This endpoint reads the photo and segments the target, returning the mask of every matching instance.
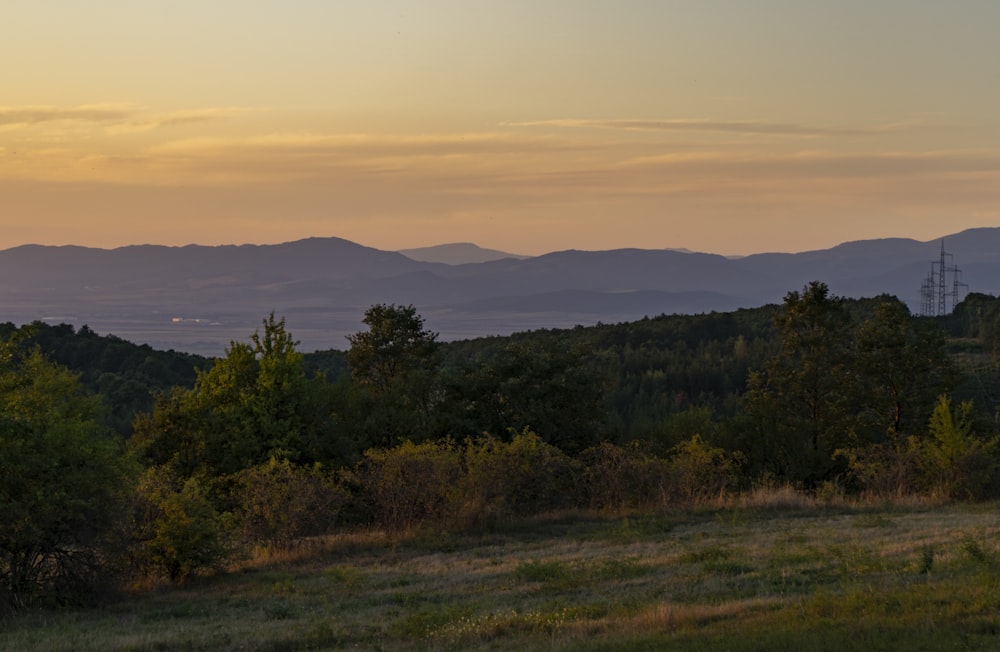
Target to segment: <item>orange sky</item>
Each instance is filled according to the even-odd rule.
[[[12,0],[5,4],[0,57],[0,249],[26,243],[90,245],[280,242],[311,236],[337,236],[388,250],[464,240],[528,255],[569,248],[678,247],[729,254],[823,248],[848,240],[895,236],[928,240],[972,226],[1000,226],[1000,41],[1000,4],[989,0],[804,2],[800,0],[724,1],[352,1],[253,2]]]

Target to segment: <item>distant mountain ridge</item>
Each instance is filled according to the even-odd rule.
[[[304,351],[347,347],[344,335],[360,330],[363,310],[374,303],[414,304],[442,339],[458,339],[536,329],[628,321],[661,314],[725,311],[780,302],[786,293],[816,279],[826,282],[834,294],[852,297],[894,294],[918,310],[920,286],[940,254],[942,238],[926,242],[900,238],[847,242],[832,248],[793,254],[769,253],[736,258],[673,250],[624,249],[600,251],[561,251],[528,258],[509,257],[468,263],[426,262],[337,238],[313,238],[275,245],[183,246],[140,245],[107,250],[72,246],[57,247],[28,245],[0,251],[0,320],[19,324],[37,320],[62,321],[156,347],[218,356],[231,340],[246,340],[270,311],[285,318]],[[1000,289],[1000,228],[989,227],[944,236],[945,246],[973,291],[993,293]],[[491,251],[446,245],[444,251]]]
[[[450,243],[435,246],[398,250],[404,255],[414,260],[424,262],[438,262],[452,265],[485,262],[507,258],[522,259],[529,258],[529,256],[514,254],[498,250],[482,248],[472,243]]]

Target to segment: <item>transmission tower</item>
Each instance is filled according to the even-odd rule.
[[[961,300],[968,291],[968,285],[961,281],[961,270],[955,265],[953,256],[946,251],[942,240],[939,260],[932,262],[930,273],[923,282],[921,288],[921,315],[926,316],[942,316],[948,314]]]

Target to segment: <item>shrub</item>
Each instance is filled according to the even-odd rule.
[[[978,437],[973,431],[972,404],[966,401],[953,411],[949,398],[941,396],[930,419],[929,428],[931,437],[919,446],[921,467],[933,492],[948,498],[959,499],[979,499],[985,497],[987,490],[994,482],[998,467],[996,455],[997,439],[985,440]]]
[[[236,502],[236,520],[245,543],[257,543],[272,548],[288,548],[296,539],[327,533],[333,528],[339,513],[346,500],[346,491],[339,487],[317,467],[299,467],[284,459],[271,458],[268,462],[237,473],[231,479]]]
[[[698,435],[694,435],[690,440],[680,443],[672,449],[669,465],[670,474],[669,495],[672,500],[688,503],[692,503],[707,499],[717,498],[727,490],[733,488],[738,478],[738,460],[730,456],[722,449],[711,446]]]
[[[373,449],[366,451],[360,466],[361,487],[372,521],[391,532],[404,532],[420,524],[443,521],[452,515],[455,489],[462,474],[460,452],[452,440],[445,440],[415,444],[408,441],[390,449]]]
[[[920,453],[916,438],[892,440],[838,453],[847,460],[847,475],[849,483],[869,498],[880,499],[898,499],[918,493],[921,486]]]
[[[164,574],[173,581],[183,580],[197,569],[220,566],[228,559],[230,551],[227,541],[227,529],[225,519],[215,509],[203,484],[193,477],[181,483],[169,466],[150,468],[141,480],[138,491],[136,532],[137,542],[136,558],[139,569],[156,574]]]
[[[583,452],[582,457],[586,469],[584,484],[591,509],[611,511],[646,508],[663,504],[670,481],[670,471],[668,461],[650,453],[648,448],[639,442],[634,442],[624,447],[607,442],[602,443]]]
[[[507,443],[489,435],[467,442],[464,453],[465,474],[461,487],[461,517],[467,521],[462,525],[487,525],[498,519],[538,514],[547,511],[575,506],[579,500],[576,482],[578,465],[561,450],[543,440],[535,433],[525,430]]]

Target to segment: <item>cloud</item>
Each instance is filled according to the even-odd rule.
[[[519,167],[534,169],[558,166],[563,154],[572,153],[572,157],[586,157],[588,152],[600,151],[604,146],[568,142],[549,137],[531,138],[489,133],[398,135],[275,133],[270,135],[244,138],[197,138],[172,141],[147,148],[143,153],[159,170],[170,170],[201,182],[215,181],[236,182],[253,180],[268,183],[281,182],[297,178],[314,178],[334,175],[355,177],[365,175],[370,177],[392,175],[396,178],[458,178],[477,175],[496,176]]]
[[[572,119],[553,119],[532,121],[503,122],[500,126],[511,127],[530,127],[547,126],[563,128],[592,128],[634,131],[718,132],[751,135],[770,135],[804,137],[851,136],[868,136],[886,133],[900,129],[900,125],[889,125],[860,128],[848,128],[754,121],[719,121],[704,119],[680,119],[658,120],[622,119],[604,120]]]
[[[777,155],[733,155],[723,152],[708,152],[639,157],[620,163],[619,167],[634,173],[641,171],[716,177],[722,179],[737,177],[744,179],[845,178],[871,178],[897,176],[909,177],[963,173],[1000,173],[1000,153],[989,151],[948,150],[950,151],[896,152],[854,152],[848,153],[803,151]]]
[[[129,121],[108,127],[107,131],[110,135],[146,132],[161,128],[204,123],[228,119],[250,111],[251,109],[236,107],[219,107],[188,110],[184,110],[153,115],[148,118]]]
[[[107,133],[111,135],[144,132],[166,127],[203,123],[231,118],[251,110],[239,107],[215,107],[183,110],[149,115],[139,107],[129,104],[93,104],[70,107],[40,106],[0,106],[0,127],[33,127],[58,123],[66,123],[104,127]]]
[[[70,107],[36,106],[0,106],[0,125],[9,126],[26,126],[65,121],[93,123],[106,123],[124,120],[134,113],[134,107],[129,105],[99,104]]]
[[[490,153],[524,153],[534,151],[554,152],[589,147],[549,138],[522,138],[492,133],[440,134],[410,135],[324,134],[285,132],[245,138],[196,138],[172,141],[151,147],[147,150],[150,155],[177,154],[200,155],[217,155],[238,152],[241,156],[251,152],[296,154],[312,154],[323,152],[337,155],[354,156],[429,157]]]
[[[478,174],[495,175],[515,165],[537,168],[540,160],[557,158],[558,153],[587,151],[595,147],[544,137],[524,137],[489,133],[397,135],[275,133],[267,135],[229,138],[205,137],[173,140],[130,151],[94,152],[85,147],[23,148],[18,157],[6,156],[0,159],[0,173],[12,178],[24,178],[105,181],[109,182],[196,185],[255,183],[281,183],[296,179],[311,179],[335,176],[346,178],[395,176],[399,178],[456,177]],[[229,114],[222,110],[163,115],[160,124],[214,119]]]
[[[649,139],[566,138],[556,134],[500,131],[471,133],[392,134],[283,132],[240,137],[181,138],[128,149],[93,151],[84,146],[4,153],[0,158],[0,176],[12,179],[91,182],[117,185],[201,188],[244,188],[251,193],[295,188],[294,193],[316,193],[321,203],[332,197],[353,197],[354,212],[365,213],[365,206],[425,206],[446,211],[523,210],[598,210],[588,207],[649,203],[647,210],[699,211],[701,206],[728,206],[736,215],[792,202],[811,211],[825,205],[845,207],[860,197],[890,197],[903,206],[922,196],[928,206],[947,202],[994,206],[1000,174],[1000,152],[989,150],[907,151],[832,151],[796,149],[797,140],[782,148],[715,142],[710,148],[653,142]],[[242,109],[219,108],[157,114],[144,122],[164,126],[211,121],[238,114]]]

